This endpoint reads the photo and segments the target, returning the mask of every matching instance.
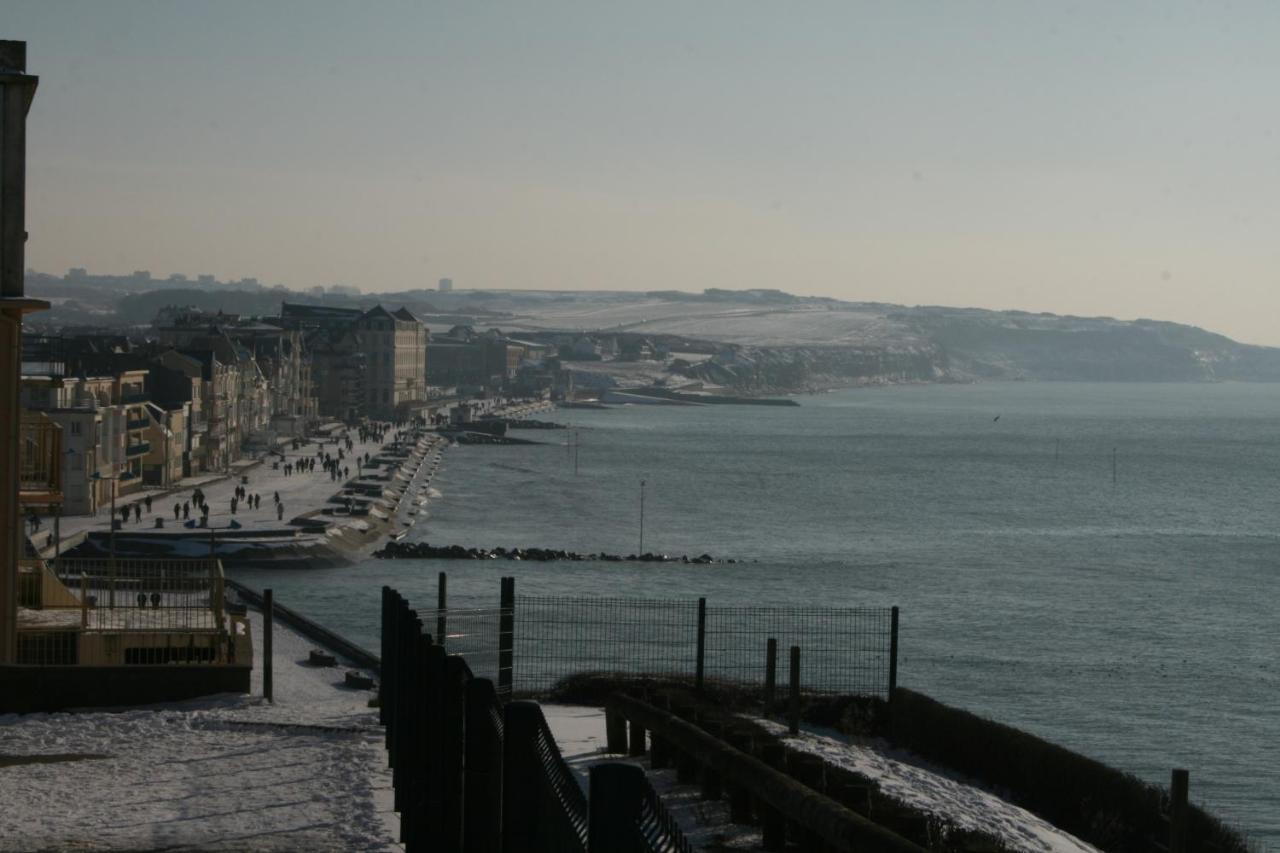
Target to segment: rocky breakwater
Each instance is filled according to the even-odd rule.
[[[384,559],[514,560],[544,562],[569,561],[642,562],[704,565],[711,564],[736,564],[736,559],[717,559],[708,554],[696,556],[650,553],[622,555],[603,552],[586,554],[559,549],[533,548],[469,548],[458,545],[434,546],[426,542],[398,542],[392,541],[372,555]]]

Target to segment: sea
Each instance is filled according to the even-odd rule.
[[[240,570],[234,575],[376,651],[380,589],[386,583],[428,608],[434,606],[437,571],[448,571],[451,607],[496,606],[500,576],[515,575],[518,593],[707,599],[714,604],[901,607],[899,683],[1079,751],[1151,782],[1167,785],[1172,767],[1190,769],[1192,798],[1247,833],[1260,848],[1280,850],[1280,538],[1280,385],[1008,383],[871,387],[797,397],[798,407],[637,405],[549,413],[570,430],[513,432],[537,445],[451,447],[432,486],[439,493],[407,538],[463,546],[541,547],[627,554],[640,549],[642,491],[644,551],[735,558],[735,564],[551,563],[368,560],[352,567],[301,571]]]

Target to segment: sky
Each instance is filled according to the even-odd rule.
[[[1172,320],[1200,325],[1248,342],[1280,345],[1280,3],[858,2],[433,2],[0,1],[0,37],[28,41],[28,70],[42,79],[28,122],[28,267],[57,274],[78,265],[99,273],[211,274],[300,288],[347,283],[372,292],[428,287],[449,276],[457,287],[636,290],[770,287],[838,298]]]

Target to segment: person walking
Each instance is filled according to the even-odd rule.
[[[175,521],[179,521],[180,511],[181,509],[179,504],[175,501],[174,508],[174,513]]]
[[[277,490],[273,495],[273,500],[275,504],[280,504],[280,498]]]
[[[183,521],[189,518],[190,510],[190,502],[184,502],[182,508]]]
[[[148,514],[150,514],[152,509],[152,496],[148,495],[144,497],[145,508]]]
[[[233,497],[230,501],[230,511],[232,515],[236,514],[238,499],[237,497]]]
[[[135,517],[135,522],[140,522],[142,512],[142,508],[139,503],[135,503],[133,506]]]
[[[283,517],[284,507],[283,503],[277,503],[277,516],[279,521],[282,521]]]

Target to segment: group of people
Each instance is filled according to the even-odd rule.
[[[173,507],[175,521],[186,520],[190,517],[191,510],[193,505],[206,521],[209,515],[209,506],[201,489],[195,488],[191,499],[180,504],[176,501]]]
[[[314,472],[318,466],[334,480],[350,478],[350,466],[342,464],[354,450],[354,442],[348,433],[334,439],[337,455],[324,451],[325,443],[321,441],[314,456],[303,456],[287,461],[281,453],[281,468],[286,477],[295,473]],[[174,522],[188,521],[194,513],[203,519],[202,525],[207,525],[210,512],[209,504],[202,490],[197,487],[189,500],[173,502]],[[242,506],[255,510],[260,509],[262,496],[257,493],[250,494],[244,484],[236,486],[230,501],[231,514],[235,515]],[[154,498],[148,494],[140,500],[117,508],[121,523],[127,523],[132,514],[135,523],[140,523],[144,511],[150,515]],[[400,424],[373,422],[358,428],[360,442],[382,441],[390,430]],[[283,520],[284,506],[278,491],[272,495],[278,521]],[[28,520],[33,533],[41,529],[41,519],[33,511]],[[368,466],[372,456],[366,452],[363,457],[355,456],[358,468]],[[291,445],[294,450],[300,450],[304,443],[295,438]]]

